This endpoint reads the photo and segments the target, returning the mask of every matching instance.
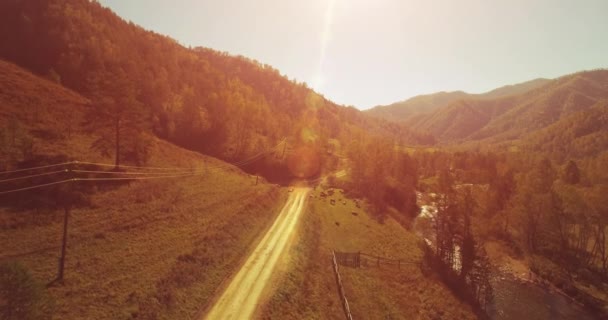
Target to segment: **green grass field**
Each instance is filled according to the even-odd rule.
[[[324,200],[319,196],[321,189],[317,188],[309,202],[308,210],[304,213],[299,227],[299,231],[282,272],[282,281],[276,284],[277,291],[268,301],[261,314],[262,318],[285,319],[344,319],[344,314],[338,296],[338,292],[331,264],[331,250],[344,251],[358,251],[390,258],[419,261],[421,254],[416,236],[404,228],[391,217],[382,224],[366,213],[365,205],[358,209],[352,199],[346,199],[342,193],[338,192]],[[400,270],[390,266],[354,268],[341,266],[340,270],[353,317],[357,319],[474,319],[475,317],[468,306],[458,300],[436,279],[423,275],[418,265],[403,265]],[[330,204],[330,198],[337,200],[335,205]]]
[[[167,319],[191,317],[208,302],[222,282],[240,263],[254,241],[272,221],[285,200],[284,191],[276,186],[264,183],[254,186],[254,179],[247,175],[222,169],[214,169],[204,175],[173,180],[135,182],[110,191],[93,194],[90,207],[73,210],[70,222],[65,285],[52,287],[48,290],[57,302],[56,319],[90,319],[127,318],[133,315],[152,315]],[[63,212],[55,211],[41,213],[0,209],[0,216],[4,222],[0,230],[0,260],[15,260],[24,264],[39,281],[50,282],[56,277],[61,238]]]

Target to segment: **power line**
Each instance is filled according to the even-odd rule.
[[[240,167],[253,162],[264,156],[269,153],[271,152],[269,151],[265,151],[267,152],[263,152],[251,157],[251,158],[239,161],[234,163],[229,163],[232,165],[238,167]]]
[[[31,190],[63,183],[73,181],[115,181],[138,180],[160,179],[165,178],[187,177],[192,176],[199,175],[204,172],[193,172],[185,173],[156,173],[155,175],[144,177],[129,177],[107,178],[74,178],[42,184],[26,187],[11,190],[1,191],[0,195],[15,192]],[[62,170],[48,173],[33,175],[11,179],[1,180],[0,182],[29,178],[37,176],[41,176],[55,174],[64,172],[68,172],[68,170]],[[103,173],[114,173],[112,172],[81,170],[71,170],[74,172]],[[128,173],[131,174],[140,174],[140,173]],[[141,173],[146,175],[148,173]]]
[[[273,147],[264,151],[261,152],[253,156],[248,159],[246,159],[232,163],[229,164],[239,167],[243,166],[252,162],[264,156],[265,155],[277,150],[280,145],[286,142],[286,138],[283,139],[283,140]]]
[[[247,159],[245,159],[232,163],[227,163],[238,167],[242,166],[256,160],[262,156],[266,154],[276,150],[280,145],[286,142],[286,137],[283,140],[273,147],[265,151],[263,151]],[[192,171],[192,168],[180,167],[162,167],[140,166],[136,166],[122,165],[118,167],[137,169],[163,170],[172,171]],[[106,167],[117,167],[113,164],[90,162],[74,161],[73,164],[79,164],[94,165]],[[213,167],[219,167],[218,165]]]
[[[140,180],[159,179],[168,178],[187,177],[196,175],[198,174],[180,174],[178,175],[171,175],[143,177],[137,177],[107,178],[75,178],[58,181],[42,184],[21,188],[10,190],[0,192],[0,195],[17,192],[40,188],[64,183],[68,182],[87,181],[117,181],[136,180]]]
[[[64,170],[55,171],[44,173],[36,174],[19,177],[0,180],[0,183],[5,182],[13,181],[31,178],[43,176],[46,176],[61,173],[68,172],[68,170],[66,169]]]
[[[189,177],[201,175],[205,173],[205,172],[200,171],[198,172],[185,173],[169,175],[171,174],[162,174],[154,176],[140,177],[127,177],[105,178],[73,178],[54,182],[43,184],[33,186],[10,190],[0,192],[0,195],[10,193],[35,189],[67,182],[88,181],[125,181],[140,180],[161,179],[172,178]]]
[[[170,178],[185,177],[189,177],[197,175],[201,175],[199,174],[181,174],[177,175],[167,175],[160,176],[138,177],[129,177],[107,178],[78,178],[72,179],[75,181],[111,181],[140,180],[159,179]]]
[[[59,181],[43,184],[27,187],[16,189],[5,191],[0,192],[0,195],[5,194],[34,189],[40,188],[48,186],[60,184],[72,181],[74,181],[74,179],[68,179],[60,181]]]
[[[180,174],[180,172],[131,172],[109,171],[87,170],[71,170],[71,172],[78,173],[104,174],[119,175],[151,175],[158,176],[169,175]],[[196,172],[195,170],[191,170],[190,173],[192,173]],[[185,175],[189,172],[184,172]]]
[[[4,182],[20,180],[42,176],[46,176],[66,172],[105,174],[130,175],[149,175],[144,177],[91,178],[75,178],[10,190],[0,192],[0,195],[14,192],[30,190],[63,183],[71,181],[114,181],[137,180],[143,180],[169,178],[186,177],[203,174],[206,172],[192,168],[139,166],[135,166],[123,165],[123,168],[159,170],[164,170],[167,172],[117,172],[93,170],[70,170],[66,169],[62,170],[19,177],[0,180],[0,182]],[[26,168],[2,172],[0,174],[14,173],[60,166],[65,165],[92,165],[104,167],[115,167],[114,164],[101,163],[81,161],[72,161],[55,164]],[[249,158],[230,164],[239,167],[250,163],[277,149],[281,144],[286,143],[286,137],[282,141],[272,148],[257,154]],[[220,168],[220,166],[208,166],[202,170],[206,170]]]
[[[48,168],[67,165],[92,165],[104,167],[116,167],[116,164],[103,163],[84,161],[79,161],[75,160],[75,161],[64,162],[60,163],[40,166],[31,167],[13,170],[5,171],[0,172],[0,174],[7,174],[28,171]],[[155,170],[178,171],[190,171],[194,168],[182,167],[165,167],[143,166],[121,165],[119,167],[145,170],[143,169]],[[237,166],[241,166],[248,163],[253,160],[257,159],[260,156],[275,150],[282,144],[286,142],[286,138],[285,138],[275,146],[267,150],[257,154],[248,159],[241,160],[231,164]]]
[[[34,170],[46,168],[55,167],[64,165],[68,165],[73,163],[75,162],[65,162],[61,163],[55,164],[41,166],[26,168],[0,172],[0,174],[4,174],[20,172],[32,170]]]
[[[120,165],[119,168],[143,169],[156,170],[177,171],[181,171],[192,170],[192,168],[178,167],[162,167],[142,166]],[[73,163],[75,164],[92,165],[103,167],[117,167],[115,166],[117,165],[113,164],[90,162],[74,161]]]

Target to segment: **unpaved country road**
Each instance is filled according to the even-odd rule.
[[[258,305],[262,293],[272,275],[276,265],[287,246],[290,237],[304,208],[309,188],[294,188],[281,212],[271,227],[217,301],[207,314],[205,319],[251,319]]]

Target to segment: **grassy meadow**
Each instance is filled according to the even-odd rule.
[[[320,198],[320,192],[327,191],[319,187],[312,193],[307,211],[302,216],[297,237],[287,258],[288,262],[283,268],[281,281],[275,284],[277,291],[268,300],[262,311],[261,317],[277,319],[340,319],[344,317],[331,264],[331,250],[347,252],[359,251],[388,258],[419,261],[421,254],[416,236],[390,217],[382,223],[368,214],[364,203],[358,209],[354,200],[346,197],[339,190],[326,199]],[[438,319],[442,318],[469,319],[475,318],[469,307],[455,298],[447,288],[436,279],[423,275],[417,264],[402,265],[400,270],[389,266],[354,268],[341,266],[340,271],[353,317],[357,319]],[[335,205],[330,205],[330,199],[337,200]]]
[[[93,194],[90,206],[73,210],[70,219],[65,284],[49,287],[49,292],[56,302],[55,319],[108,319],[136,317],[170,319],[192,317],[209,301],[224,279],[239,267],[250,246],[271,222],[282,205],[285,197],[283,190],[276,186],[262,183],[254,187],[254,178],[224,169],[214,169],[203,175],[184,178],[143,181],[126,184],[109,191]],[[28,268],[39,281],[46,283],[55,279],[61,242],[63,211],[41,212],[14,211],[2,208],[0,212],[0,261],[19,261]]]

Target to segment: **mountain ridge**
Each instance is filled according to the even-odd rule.
[[[387,105],[383,105],[374,107],[364,111],[369,114],[384,119],[395,121],[407,121],[410,117],[425,113],[430,113],[458,100],[467,99],[486,99],[499,98],[523,93],[534,89],[548,83],[551,79],[541,78],[531,80],[515,84],[502,86],[484,93],[477,94],[473,94],[462,91],[442,91],[428,94],[418,95],[402,101]]]

